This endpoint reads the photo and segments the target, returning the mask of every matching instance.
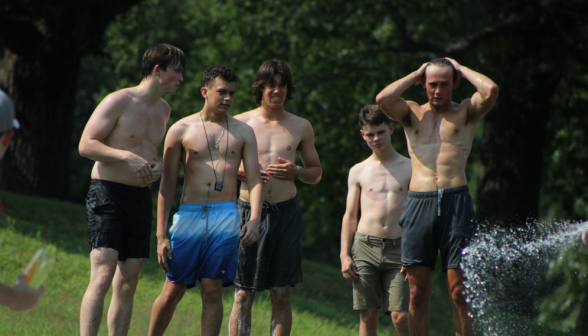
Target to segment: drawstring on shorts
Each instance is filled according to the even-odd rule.
[[[437,196],[438,204],[438,216],[441,216],[441,202],[443,194],[443,189],[439,189],[441,190],[438,190],[438,198]]]
[[[202,211],[201,219],[206,219],[206,223],[205,238],[205,245],[207,245],[208,233],[208,217],[209,219],[208,213],[208,209],[214,208],[212,207],[214,206],[207,206],[205,203],[202,207]]]

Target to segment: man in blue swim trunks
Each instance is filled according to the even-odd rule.
[[[465,168],[475,134],[477,122],[493,107],[498,95],[498,86],[486,76],[467,68],[448,58],[437,58],[421,66],[418,70],[388,86],[375,99],[387,116],[401,123],[404,127],[411,159],[412,175],[407,199],[404,204],[404,210],[399,222],[402,228],[402,262],[407,271],[410,288],[409,329],[411,336],[423,336],[429,333],[428,307],[432,291],[432,273],[434,269],[438,250],[441,251],[442,270],[447,272],[450,294],[453,305],[453,325],[457,335],[473,335],[472,320],[468,315],[471,309],[466,301],[463,287],[464,275],[460,267],[461,253],[475,229],[475,216],[465,174]],[[451,102],[452,89],[456,88],[460,77],[467,79],[478,91],[470,98],[459,103]],[[411,86],[419,81],[426,90],[429,101],[423,105],[401,99],[401,94]]]
[[[257,144],[255,134],[251,127],[227,114],[234,100],[237,77],[229,67],[215,66],[205,70],[201,93],[205,100],[202,111],[180,120],[171,127],[165,139],[162,179],[158,201],[157,224],[158,252],[159,262],[167,276],[162,292],[153,305],[149,331],[149,335],[162,335],[169,324],[176,308],[186,291],[200,281],[203,310],[201,318],[201,335],[219,335],[223,315],[222,288],[233,283],[237,270],[239,237],[243,246],[253,244],[258,237],[262,200],[262,187],[257,156]],[[245,166],[251,200],[251,218],[242,227],[237,205],[237,173],[242,159]],[[175,214],[168,239],[167,228],[169,214],[176,188],[179,164],[184,170],[184,185],[179,211]]]

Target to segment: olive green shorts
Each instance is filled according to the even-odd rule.
[[[408,282],[404,281],[405,275],[400,272],[402,266],[401,259],[401,238],[393,239],[371,236],[356,231],[351,249],[352,258],[359,273],[359,281],[353,284],[353,306],[354,310],[385,307],[385,313],[389,314],[393,311],[408,311],[410,292]]]

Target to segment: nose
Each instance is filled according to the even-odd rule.
[[[181,83],[182,82],[184,81],[183,74],[180,74],[178,79]]]

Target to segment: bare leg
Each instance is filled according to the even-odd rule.
[[[113,282],[113,292],[112,299],[108,313],[108,321],[109,335],[114,336],[122,336],[127,335],[132,314],[133,300],[138,282],[139,273],[143,265],[144,259],[131,258],[124,261],[119,261]]]
[[[392,321],[395,328],[395,336],[408,336],[409,334],[408,313],[403,311],[392,311],[391,314]]]
[[[368,309],[364,309],[360,311],[360,323],[359,336],[377,336],[377,328],[379,317],[379,308],[370,308]]]
[[[201,293],[203,309],[201,319],[201,336],[219,336],[222,323],[223,313],[222,292],[223,286],[222,279],[215,279],[201,278]]]
[[[149,329],[149,336],[158,336],[163,335],[172,318],[178,304],[184,295],[187,289],[187,285],[183,284],[176,284],[172,282],[166,277],[162,292],[158,297],[154,303],[152,310]]]
[[[270,330],[270,336],[286,336],[290,335],[292,324],[291,297],[290,286],[286,286],[284,287],[275,287],[270,289],[270,292],[272,304],[272,314]]]
[[[111,285],[117,267],[118,251],[108,248],[95,248],[90,252],[91,264],[91,277],[89,285],[83,299],[80,312],[80,336],[97,336],[102,318],[103,312],[104,299]]]
[[[247,290],[235,289],[235,299],[229,322],[229,336],[249,336],[251,331],[251,311],[256,292]]]
[[[471,312],[471,307],[466,301],[466,297],[463,293],[464,290],[463,285],[464,277],[462,269],[448,269],[447,276],[448,274],[449,292],[453,305],[453,323],[456,335],[457,336],[473,336],[473,319],[468,316]]]
[[[430,267],[422,266],[411,266],[406,267],[410,289],[409,322],[409,326],[410,336],[425,336],[429,334],[429,309],[428,311],[432,290],[432,271]]]

